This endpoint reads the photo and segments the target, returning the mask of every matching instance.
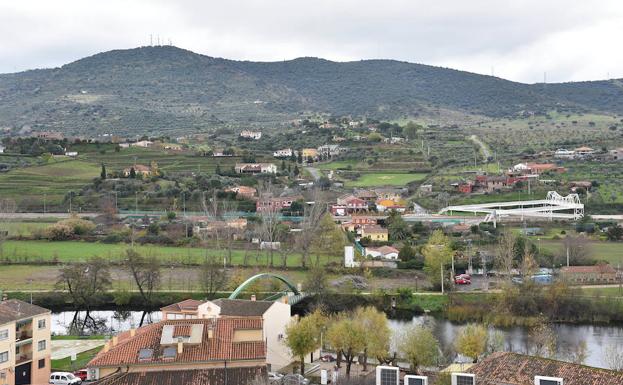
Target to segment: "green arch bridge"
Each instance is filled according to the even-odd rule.
[[[255,281],[266,278],[275,279],[285,284],[289,290],[283,291],[270,296],[264,299],[267,301],[276,301],[286,297],[287,303],[291,305],[294,305],[299,302],[307,296],[304,292],[299,291],[297,287],[287,279],[285,277],[271,273],[260,273],[249,278],[236,288],[229,297],[229,299],[237,299],[239,295]]]

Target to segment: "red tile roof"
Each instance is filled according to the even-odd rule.
[[[265,365],[256,367],[217,368],[211,369],[177,370],[120,373],[112,375],[93,383],[93,385],[198,385],[247,385],[257,378],[266,378],[267,372]]]
[[[139,350],[144,349],[153,349],[153,357],[148,361],[140,360],[141,364],[155,364],[175,362],[183,363],[213,361],[260,360],[265,358],[265,343],[261,341],[233,342],[234,329],[262,329],[262,319],[258,318],[247,319],[243,318],[220,318],[215,320],[211,319],[168,320],[138,328],[134,337],[126,337],[106,352],[102,351],[87,365],[88,367],[121,366],[139,363]],[[184,330],[198,324],[204,325],[200,344],[194,344],[184,343],[182,354],[177,354],[174,359],[163,359],[163,352],[164,348],[172,345],[160,345],[164,325],[174,325],[176,329]],[[208,329],[213,329],[212,338],[209,338]]]
[[[623,372],[619,372],[580,365],[554,360],[508,352],[499,352],[491,355],[469,368],[466,372],[476,374],[476,384],[481,385],[534,385],[534,376],[538,375],[542,376],[562,378],[565,385],[623,385]]]
[[[170,305],[161,308],[161,311],[175,312],[190,311],[196,311],[199,305],[200,305],[206,301],[195,300],[193,299],[187,299],[180,302]]]

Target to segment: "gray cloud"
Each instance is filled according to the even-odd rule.
[[[390,0],[378,1],[356,0],[213,0],[209,1],[123,0],[92,1],[68,0],[45,1],[21,0],[0,3],[0,72],[11,72],[34,68],[56,66],[105,50],[148,45],[150,34],[166,43],[170,37],[175,45],[203,54],[236,59],[273,61],[305,56],[315,56],[344,61],[371,58],[387,58],[450,67],[489,75],[493,67],[496,76],[524,82],[542,81],[543,73],[547,72],[548,81],[568,81],[623,77],[623,52],[617,48],[617,37],[623,35],[623,3],[617,0],[584,1],[578,0],[519,0],[515,1],[483,0]]]

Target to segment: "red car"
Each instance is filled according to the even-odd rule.
[[[456,276],[455,279],[455,284],[461,285],[465,285],[465,284],[469,285],[471,284],[471,280],[465,277],[460,276]]]
[[[87,377],[87,370],[85,369],[81,370],[79,370],[74,372],[73,374],[77,377],[81,379],[79,380],[86,381]]]

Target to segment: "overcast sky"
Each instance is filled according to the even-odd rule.
[[[85,56],[112,49],[149,45],[151,33],[155,44],[158,39],[203,54],[234,59],[270,61],[315,56],[340,61],[376,58],[386,58],[455,68],[525,82],[541,82],[546,71],[548,82],[588,80],[623,77],[623,50],[620,45],[623,34],[623,0],[617,0],[264,0],[0,0],[0,73],[59,66]]]

